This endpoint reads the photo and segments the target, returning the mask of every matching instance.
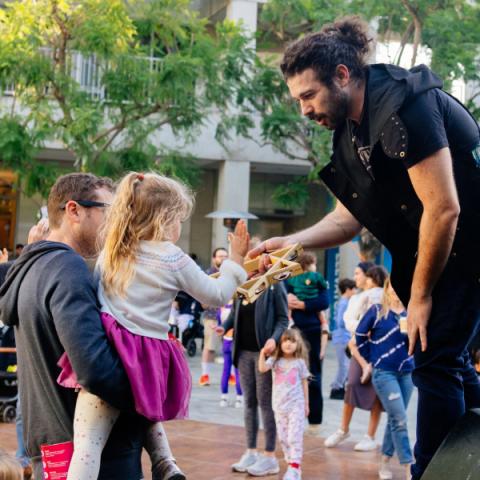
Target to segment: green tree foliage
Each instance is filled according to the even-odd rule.
[[[244,70],[253,57],[241,28],[228,21],[217,24],[213,32],[189,7],[189,0],[131,0],[127,2],[123,0],[13,0],[0,13],[0,86],[4,90],[14,89],[14,94],[0,104],[0,132],[8,133],[0,139],[0,165],[17,170],[31,191],[47,189],[58,166],[37,162],[35,154],[51,142],[56,142],[74,155],[76,169],[117,175],[129,169],[162,169],[192,182],[198,177],[190,156],[168,150],[158,139],[158,133],[166,130],[187,142],[204,123],[212,108],[225,116],[237,85],[242,82]]]

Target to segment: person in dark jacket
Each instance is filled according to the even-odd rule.
[[[233,363],[239,370],[244,399],[244,414],[247,442],[247,450],[239,461],[232,466],[233,471],[246,472],[253,476],[262,476],[279,473],[279,465],[275,455],[276,431],[272,402],[272,372],[260,373],[258,366],[260,351],[263,348],[267,355],[272,354],[288,324],[287,292],[284,284],[276,284],[265,291],[261,297],[253,304],[243,304],[241,299],[235,300],[231,313],[221,328],[217,326],[217,333],[221,335],[232,328],[235,332],[232,349]],[[258,407],[260,407],[265,435],[265,441],[266,445],[264,454],[257,454],[257,437],[259,425],[258,416]]]
[[[60,370],[56,363],[65,350],[76,366],[79,382],[87,388],[124,412],[115,425],[102,457],[100,480],[138,480],[142,478],[141,455],[144,426],[142,418],[131,413],[134,409],[130,386],[117,354],[110,345],[101,324],[95,283],[83,257],[94,257],[97,251],[97,233],[103,220],[103,210],[112,199],[112,183],[89,174],[71,174],[60,178],[51,190],[48,203],[51,230],[46,240],[28,245],[10,268],[0,291],[0,321],[15,326],[19,372],[20,391],[26,450],[33,462],[35,478],[43,478],[40,445],[61,443],[72,440],[76,393],[72,390],[61,387],[56,381]]]
[[[350,241],[365,227],[386,246],[392,255],[392,285],[408,311],[409,347],[415,358],[413,381],[418,388],[417,439],[412,475],[414,480],[419,479],[444,438],[467,409],[480,406],[480,384],[468,356],[467,345],[477,329],[480,319],[480,252],[477,239],[480,214],[480,135],[478,124],[463,105],[443,91],[441,80],[423,64],[408,70],[392,65],[367,65],[373,42],[368,25],[357,17],[348,17],[324,26],[320,32],[305,36],[286,49],[281,67],[292,97],[298,101],[303,114],[320,125],[334,131],[332,161],[320,172],[320,177],[338,199],[336,208],[317,224],[299,233],[267,240],[251,253],[251,257],[298,242],[309,248],[325,248]]]

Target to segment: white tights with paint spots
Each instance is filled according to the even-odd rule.
[[[79,393],[76,405],[74,421],[74,452],[68,473],[67,480],[97,480],[99,474],[101,454],[110,434],[111,430],[119,415],[119,411],[98,397],[81,389]],[[161,422],[151,424],[146,433],[144,446],[149,454],[152,464],[152,470],[163,461],[168,460],[174,461],[165,432]]]

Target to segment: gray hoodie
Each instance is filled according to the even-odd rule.
[[[119,409],[133,412],[133,402],[129,384],[116,351],[109,344],[101,323],[94,281],[83,259],[66,244],[42,241],[27,246],[9,270],[4,283],[0,289],[0,321],[15,327],[19,373],[19,383],[24,425],[24,438],[27,452],[33,459],[36,478],[41,478],[40,445],[59,443],[72,440],[73,420],[76,397],[74,390],[59,386],[56,381],[60,370],[57,363],[63,352],[67,353],[81,385]],[[116,424],[102,455],[102,467],[99,478],[103,480],[136,480],[141,478],[140,456],[144,423],[137,415],[123,413]]]

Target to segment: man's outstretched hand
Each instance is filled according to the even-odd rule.
[[[273,237],[262,242],[257,246],[251,250],[247,254],[247,258],[254,259],[258,257],[258,273],[263,274],[271,267],[272,263],[268,254],[270,252],[286,247],[290,244],[288,237]]]

